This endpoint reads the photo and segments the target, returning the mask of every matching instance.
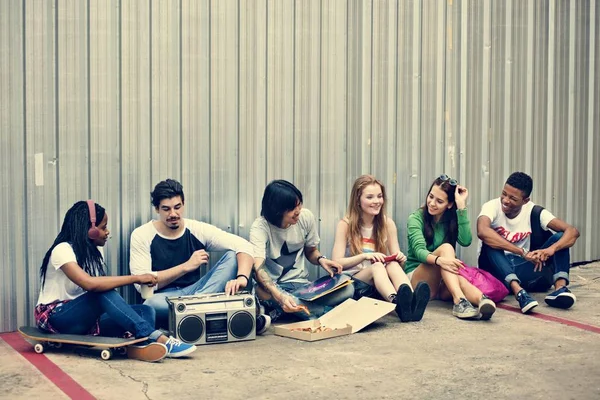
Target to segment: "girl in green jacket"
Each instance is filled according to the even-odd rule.
[[[472,238],[466,206],[468,190],[446,175],[440,175],[432,184],[428,192],[425,204],[409,216],[407,227],[408,237],[408,254],[405,269],[413,284],[420,281],[426,281],[431,289],[431,297],[443,300],[453,300],[453,315],[459,318],[472,318],[480,316],[484,320],[490,319],[496,308],[494,303],[479,290],[459,274],[459,269],[463,267],[462,263],[456,256],[455,248],[457,243],[464,247],[471,245]]]

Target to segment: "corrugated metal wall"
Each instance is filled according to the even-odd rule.
[[[319,217],[323,252],[330,253],[336,221],[343,215],[351,183],[360,173],[372,172],[386,183],[390,197],[389,212],[396,220],[404,249],[406,216],[422,202],[431,180],[445,171],[470,188],[469,205],[473,228],[481,203],[499,194],[506,176],[515,169],[531,173],[535,180],[533,199],[580,229],[582,236],[573,250],[573,261],[599,259],[600,217],[594,202],[600,197],[598,172],[600,113],[600,7],[593,1],[449,0],[445,1],[255,0],[153,0],[7,0],[0,2],[0,61],[1,215],[0,332],[32,321],[32,310],[38,295],[38,267],[68,208],[79,199],[94,198],[108,209],[113,236],[107,255],[111,273],[127,273],[129,235],[134,228],[153,216],[148,194],[155,183],[169,176],[183,181],[188,215],[247,237],[250,225],[259,212],[262,191],[269,179],[284,178],[294,181],[305,195],[305,205]],[[461,253],[468,262],[475,263],[476,243]]]

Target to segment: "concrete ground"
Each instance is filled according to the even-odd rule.
[[[571,269],[571,288],[577,296],[577,303],[572,310],[556,310],[545,306],[542,293],[534,295],[540,303],[537,313],[587,324],[587,330],[552,320],[546,320],[500,308],[491,321],[463,321],[453,317],[449,303],[432,302],[422,322],[404,324],[390,314],[357,334],[310,343],[268,334],[250,342],[202,346],[188,359],[170,359],[154,364],[118,358],[107,361],[100,360],[96,351],[48,351],[44,356],[57,366],[94,397],[101,399],[304,399],[404,399],[513,399],[600,399],[600,262]],[[33,352],[27,345],[21,354],[7,343],[10,334],[0,336],[0,398],[69,398],[55,383],[59,378],[51,377],[54,366],[44,374],[24,357]],[[511,296],[501,304],[515,306],[517,301]]]

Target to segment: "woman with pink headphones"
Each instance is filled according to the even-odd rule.
[[[158,279],[153,274],[118,276],[106,276],[103,248],[106,243],[110,233],[107,226],[108,216],[104,208],[90,200],[76,202],[66,213],[61,230],[46,254],[40,267],[41,289],[35,311],[35,317],[38,328],[46,332],[85,335],[126,336],[128,332],[138,338],[148,337],[147,343],[132,349],[128,353],[129,357],[147,361],[158,361],[165,357],[180,357],[195,351],[196,347],[166,336],[154,328],[155,312],[151,307],[142,305],[128,305],[115,288],[134,283],[150,285],[155,285]]]

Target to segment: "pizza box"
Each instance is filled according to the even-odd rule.
[[[311,320],[275,326],[273,331],[277,335],[307,341],[314,341],[352,334],[357,332],[373,322],[388,314],[395,309],[395,304],[366,297],[357,300],[349,299],[318,319]],[[314,331],[320,327],[327,330]]]

